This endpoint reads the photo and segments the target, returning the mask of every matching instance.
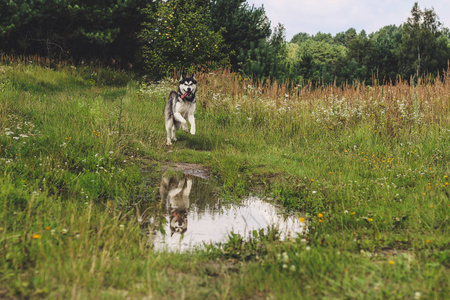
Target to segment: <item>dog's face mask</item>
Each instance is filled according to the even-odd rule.
[[[174,233],[178,233],[183,234],[187,231],[188,220],[187,219],[187,210],[184,210],[172,209],[170,213],[170,221],[171,237]]]
[[[197,82],[195,79],[195,77],[185,77],[181,79],[179,85],[179,89],[182,96],[180,97],[183,99],[185,98],[183,97],[191,98],[195,94],[197,86]]]

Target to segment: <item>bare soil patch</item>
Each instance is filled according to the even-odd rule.
[[[189,163],[177,162],[166,162],[161,164],[162,170],[164,171],[168,170],[177,171],[181,171],[185,174],[194,176],[209,180],[211,175],[210,170],[205,167],[201,165]]]

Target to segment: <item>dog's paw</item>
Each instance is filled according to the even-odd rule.
[[[191,135],[195,135],[195,130],[191,130],[190,133]]]
[[[184,127],[183,125],[182,130],[187,133],[189,132],[187,125],[185,126]]]

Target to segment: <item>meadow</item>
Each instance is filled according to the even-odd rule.
[[[170,78],[155,82],[124,72],[87,64],[78,66],[35,58],[2,57],[0,66],[0,298],[15,299],[291,299],[443,299],[449,294],[450,240],[449,223],[450,201],[450,72],[432,82],[422,78],[413,85],[401,80],[394,84],[361,84],[312,86],[307,84],[290,87],[282,84],[260,85],[228,71],[197,75],[199,90],[196,116],[197,132],[195,136],[177,132],[178,141],[170,147],[165,146],[163,111],[169,91],[176,87],[176,80]],[[182,162],[199,164],[210,170],[213,181],[220,185],[221,197],[234,201],[251,193],[270,198],[289,210],[304,213],[310,229],[306,235],[284,242],[278,241],[275,233],[261,234],[247,241],[235,235],[222,247],[208,245],[205,249],[188,253],[155,252],[137,220],[133,205],[158,205],[157,186],[163,162]]]

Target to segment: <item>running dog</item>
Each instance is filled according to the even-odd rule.
[[[196,131],[194,114],[196,109],[196,100],[197,82],[194,76],[190,77],[184,77],[182,76],[179,83],[178,91],[172,91],[170,92],[164,114],[165,118],[165,126],[167,134],[167,145],[171,145],[172,141],[176,141],[175,131],[181,128],[186,132],[188,132],[188,127],[186,119],[188,120],[191,126],[190,133],[194,136]]]

